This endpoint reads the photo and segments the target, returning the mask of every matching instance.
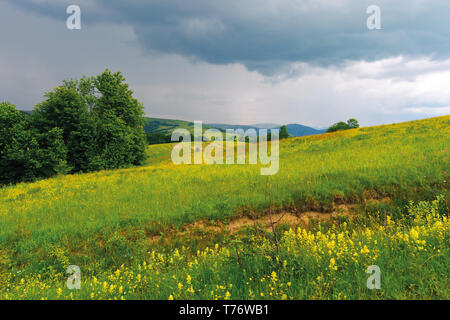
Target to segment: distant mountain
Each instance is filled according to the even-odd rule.
[[[253,129],[257,131],[260,129],[278,129],[282,126],[276,124],[272,124],[268,123],[268,124],[243,125],[218,124],[208,124],[208,126],[221,130],[232,129],[242,129],[245,131],[249,129]],[[290,135],[294,137],[298,137],[312,135],[320,134],[326,132],[326,130],[320,130],[310,127],[298,124],[290,124],[286,126]]]
[[[282,126],[278,124],[268,123],[264,123],[262,124],[253,124],[252,126],[257,128],[266,129],[278,128]]]
[[[298,124],[288,124],[286,126],[290,135],[293,136],[297,137],[313,135],[321,134],[326,132],[326,128],[325,130],[314,129],[314,128]]]

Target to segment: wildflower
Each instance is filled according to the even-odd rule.
[[[274,270],[271,274],[271,278],[272,282],[275,282],[273,283],[277,282],[278,278],[276,273]]]
[[[330,261],[329,268],[332,270],[337,270],[336,262],[334,258],[331,258]]]
[[[413,228],[413,229],[410,230],[410,235],[412,239],[418,239],[419,237],[419,235],[417,231]]]
[[[370,252],[370,251],[365,244],[364,246],[361,250],[361,252],[360,250],[361,254],[366,254]]]

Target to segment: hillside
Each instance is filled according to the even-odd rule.
[[[386,290],[379,293],[380,298],[421,298],[433,295],[449,298],[448,283],[429,279],[442,279],[448,265],[448,224],[437,216],[411,230],[398,228],[399,235],[386,236],[385,229],[392,219],[400,222],[410,201],[432,200],[442,193],[444,201],[434,203],[433,215],[448,205],[450,181],[448,175],[450,164],[449,152],[450,116],[424,120],[350,130],[307,137],[286,139],[280,142],[280,171],[274,176],[260,176],[260,165],[173,165],[169,157],[174,144],[150,146],[148,163],[143,167],[64,176],[0,189],[0,297],[39,298],[43,297],[70,298],[68,290],[56,291],[65,278],[65,268],[70,264],[79,265],[83,271],[85,284],[82,291],[72,293],[81,298],[215,298],[256,298],[267,297],[270,293],[279,298],[338,298],[338,293],[353,298],[377,297],[365,289],[361,291],[353,281],[365,281],[367,264],[385,263],[392,275],[386,280],[392,283]],[[291,226],[301,226],[320,234],[313,236],[304,231],[285,233],[289,228],[277,229],[283,239],[265,235],[270,228],[249,235],[246,228],[278,218],[284,213],[289,218],[286,223]],[[419,236],[421,251],[416,244],[410,249],[398,243],[401,232]],[[348,249],[349,255],[334,244],[340,231]],[[189,126],[187,122],[162,122],[161,127],[168,128],[176,125]],[[236,251],[230,247],[234,236],[241,233]],[[333,226],[326,223],[331,218],[346,224]],[[433,268],[419,268],[425,261],[432,262]],[[430,261],[429,252],[443,251]],[[362,232],[351,220],[361,220]],[[410,260],[402,259],[405,254],[417,257]],[[344,228],[351,227],[356,231],[346,234]],[[412,272],[410,276],[403,273],[406,268]],[[415,288],[406,289],[411,280]],[[375,231],[365,231],[370,225]],[[312,256],[314,250],[323,251]],[[150,283],[158,283],[158,290]]]
[[[193,132],[193,122],[191,122],[180,120],[176,120],[157,118],[153,118],[145,117],[145,123],[144,130],[148,133],[158,133],[167,135],[171,135],[174,130],[179,128],[182,129],[186,129]],[[210,127],[202,126],[206,129]]]
[[[187,121],[145,117],[146,124],[144,128],[147,133],[154,134],[159,134],[170,135],[175,129],[179,128],[186,129],[192,132],[193,130],[193,122]],[[240,125],[220,124],[203,124],[203,128],[206,130],[211,128],[215,128],[224,131],[227,129],[242,129],[245,131],[249,129],[253,129],[257,131],[260,129],[266,129],[279,128],[281,125],[271,124]],[[289,124],[287,127],[289,134],[294,137],[299,137],[324,133],[327,130],[319,130],[298,124]]]

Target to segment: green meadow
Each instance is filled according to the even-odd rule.
[[[448,298],[449,228],[448,224],[450,155],[450,116],[411,122],[355,129],[280,141],[279,173],[272,176],[261,176],[260,165],[173,165],[170,156],[174,144],[149,146],[147,163],[140,167],[83,174],[64,175],[31,183],[24,183],[0,188],[0,298],[99,299],[228,299],[281,299]],[[377,292],[365,289],[366,267],[377,262],[386,265],[388,286]],[[299,218],[309,213],[317,217],[306,223],[273,223],[271,230],[258,226],[258,219],[286,214]],[[64,287],[68,265],[79,265],[83,275],[82,289],[71,291]],[[253,222],[231,232],[227,226],[245,218]]]

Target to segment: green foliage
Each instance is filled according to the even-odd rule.
[[[169,134],[167,135],[163,133],[147,133],[147,141],[149,145],[158,144],[170,143],[171,141],[171,135]]]
[[[353,118],[352,118],[347,121],[347,124],[351,130],[352,129],[359,128],[359,124],[358,120],[357,120]]]
[[[0,104],[0,184],[16,183],[22,181],[31,181],[38,177],[49,177],[57,173],[67,173],[67,167],[65,162],[67,151],[62,139],[62,131],[58,128],[52,128],[46,131],[38,132],[31,124],[28,117],[16,110],[15,106],[5,102]]]
[[[45,94],[46,100],[36,106],[32,115],[32,121],[34,128],[40,132],[46,132],[55,128],[59,128],[62,130],[63,140],[68,149],[67,158],[67,162],[73,172],[86,171],[90,168],[90,159],[93,155],[94,151],[94,136],[95,128],[93,119],[89,114],[88,108],[78,87],[78,83],[74,81],[64,81],[63,85],[56,88],[52,91]]]
[[[352,118],[348,120],[347,123],[343,122],[342,121],[334,124],[330,127],[328,128],[327,132],[333,132],[337,131],[344,130],[359,128],[359,124],[358,120]]]
[[[288,132],[287,128],[284,124],[283,126],[281,126],[280,130],[280,134],[279,138],[281,139],[285,139],[290,137],[289,133]]]
[[[46,100],[37,105],[32,117],[33,125],[41,132],[45,132],[54,128],[62,128],[64,142],[68,149],[67,162],[71,167],[71,172],[90,171],[102,169],[118,168],[141,164],[145,158],[146,135],[143,129],[144,121],[142,104],[136,99],[132,97],[133,93],[128,87],[123,76],[120,72],[114,73],[107,70],[96,77],[84,77],[79,80],[64,81],[62,85],[45,94]]]
[[[46,99],[37,105],[31,115],[19,112],[7,102],[0,104],[0,149],[1,159],[0,184],[5,184],[32,180],[39,177],[49,177],[57,173],[66,173],[85,172],[103,169],[119,168],[142,164],[146,156],[146,137],[144,129],[143,105],[133,95],[120,72],[114,73],[107,70],[95,77],[83,77],[79,80],[67,80],[53,90],[45,94]]]

